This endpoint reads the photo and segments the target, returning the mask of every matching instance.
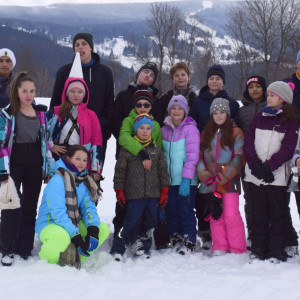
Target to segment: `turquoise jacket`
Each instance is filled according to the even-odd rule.
[[[43,228],[49,224],[54,223],[60,226],[66,230],[71,238],[75,235],[79,233],[79,229],[75,226],[73,224],[66,212],[66,208],[65,187],[64,178],[57,174],[55,174],[51,179],[44,190],[42,201],[39,209],[38,216],[36,221],[35,230],[38,236],[39,236]],[[79,212],[86,227],[93,225],[99,227],[100,221],[95,203],[91,200],[88,188],[85,186],[84,181],[77,186],[76,184],[76,190]],[[61,167],[68,169],[60,158],[55,165],[55,171]]]

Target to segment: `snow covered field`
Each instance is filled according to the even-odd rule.
[[[52,300],[84,299],[119,300],[135,299],[152,300],[160,299],[169,300],[186,300],[190,299],[213,300],[284,300],[300,300],[300,257],[289,259],[287,263],[275,265],[268,262],[256,262],[249,264],[249,253],[241,255],[235,254],[227,254],[221,257],[211,257],[210,253],[201,252],[198,243],[196,253],[189,256],[183,256],[170,252],[161,254],[154,250],[149,260],[128,258],[124,263],[114,261],[108,253],[111,243],[111,237],[83,264],[83,268],[79,271],[74,268],[51,265],[44,260],[40,260],[37,254],[40,248],[40,243],[36,240],[34,251],[34,256],[27,261],[17,258],[13,267],[9,268],[0,267],[0,299],[19,300],[35,299]],[[109,225],[112,233],[113,231],[112,219],[114,215],[115,199],[112,182],[115,160],[115,140],[111,138],[108,144],[107,156],[104,169],[105,179],[103,183],[104,199],[98,204],[98,210],[101,220]],[[292,216],[296,230],[299,232],[300,224],[294,197],[292,195],[291,204]],[[244,198],[240,197],[240,209],[243,217]],[[36,98],[37,102],[47,104],[50,100]]]

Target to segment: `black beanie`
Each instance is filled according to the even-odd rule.
[[[252,75],[254,76],[250,76],[247,80],[246,85],[246,89],[248,92],[248,88],[250,84],[250,83],[255,82],[260,84],[263,90],[263,94],[267,93],[266,92],[267,87],[266,86],[266,82],[264,77],[259,75]]]
[[[145,90],[138,90],[134,93],[133,100],[133,107],[135,107],[136,102],[140,100],[147,100],[153,107],[153,97],[151,93],[149,91]]]
[[[158,70],[156,64],[151,62],[148,62],[142,66],[138,71],[136,75],[136,79],[138,79],[139,74],[143,71],[145,70],[149,70],[153,72],[154,74],[154,80],[152,85],[154,85],[155,82],[157,78],[158,74]]]
[[[75,47],[74,48],[76,40],[80,39],[84,39],[89,44],[93,51],[94,49],[93,36],[91,34],[87,33],[79,33],[75,35],[73,39],[73,51]]]
[[[221,65],[215,65],[211,66],[208,70],[206,74],[207,76],[207,82],[209,78],[209,77],[213,76],[215,76],[213,75],[218,76],[222,78],[224,85],[225,83],[225,71]]]

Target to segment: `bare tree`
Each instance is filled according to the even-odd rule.
[[[49,75],[48,68],[45,68],[37,70],[37,74],[35,78],[36,92],[36,96],[39,97],[51,97],[53,91],[54,83],[54,78]]]
[[[115,88],[115,84],[121,74],[122,70],[122,65],[119,59],[116,55],[111,55],[109,59],[107,64],[111,69],[113,74],[114,90]]]

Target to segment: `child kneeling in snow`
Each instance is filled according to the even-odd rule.
[[[153,119],[147,114],[140,114],[135,119],[134,125],[135,139],[143,146],[146,153],[150,158],[152,163],[150,170],[144,168],[139,158],[123,148],[122,147],[115,167],[114,183],[114,187],[119,205],[124,207],[127,201],[127,213],[119,234],[114,240],[110,253],[114,256],[117,261],[121,260],[126,248],[136,242],[134,254],[136,256],[146,255],[148,259],[150,256],[150,250],[152,243],[152,234],[157,222],[157,204],[159,203],[161,209],[166,206],[169,181],[169,176],[167,170],[167,165],[161,149],[152,139],[151,135],[153,128]]]
[[[45,258],[50,263],[58,263],[62,266],[66,265],[70,265],[80,269],[81,262],[85,261],[88,256],[100,246],[109,235],[109,227],[104,223],[100,222],[95,203],[98,199],[100,194],[98,187],[94,180],[87,173],[86,168],[88,161],[88,152],[84,146],[78,145],[73,145],[67,151],[66,155],[56,162],[56,173],[45,188],[36,224],[36,232],[40,240],[43,244],[39,253],[40,259]]]
[[[201,144],[201,153],[199,162],[197,168],[197,174],[202,183],[199,191],[203,199],[206,203],[206,208],[204,212],[207,217],[206,220],[210,221],[210,225],[213,245],[212,248],[213,255],[221,255],[227,252],[242,253],[246,253],[246,241],[243,221],[239,211],[239,194],[241,193],[240,182],[240,172],[245,163],[245,158],[243,154],[244,136],[242,132],[230,118],[230,110],[228,100],[221,98],[216,98],[212,103],[210,109],[211,117],[204,130],[203,135],[203,140]]]

